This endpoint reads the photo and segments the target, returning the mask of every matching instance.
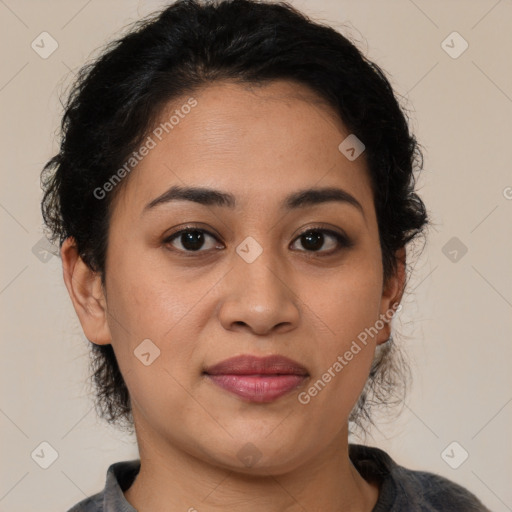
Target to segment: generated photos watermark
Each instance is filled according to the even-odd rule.
[[[146,139],[136,152],[135,150],[128,160],[100,187],[95,188],[93,192],[94,197],[100,200],[105,198],[108,192],[112,191],[121,181],[127,175],[132,171],[134,167],[148,155],[151,150],[155,148],[165,135],[171,132],[180,122],[198,103],[195,98],[191,97],[180,108],[175,110],[172,116],[166,121],[159,124]]]
[[[361,344],[366,347],[369,335],[372,338],[384,327],[385,323],[390,322],[394,315],[402,309],[402,304],[395,303],[391,308],[381,315],[374,325],[369,328],[365,328],[357,337],[358,341],[353,340],[350,347],[343,355],[339,355],[334,363],[324,372],[320,378],[305,391],[299,393],[297,397],[299,402],[304,405],[310,403],[312,397],[317,396],[333,378],[343,370],[349,363],[362,349]]]

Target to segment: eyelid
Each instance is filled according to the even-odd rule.
[[[300,231],[290,244],[293,244],[302,236],[309,232],[314,232],[316,231],[332,237],[338,242],[338,247],[330,251],[308,251],[304,250],[298,252],[303,252],[307,254],[313,255],[317,254],[326,256],[337,253],[343,249],[349,249],[355,245],[354,241],[342,230],[334,229],[330,227],[323,227],[326,225],[318,224],[306,228]]]
[[[295,237],[294,240],[298,237],[303,235],[308,232],[313,231],[319,231],[334,235],[338,235],[344,238],[348,241],[350,240],[349,236],[341,228],[335,227],[330,224],[320,223],[314,223],[301,229]]]

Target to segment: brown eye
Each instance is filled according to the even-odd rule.
[[[347,237],[333,230],[321,229],[308,229],[297,237],[296,241],[300,241],[303,248],[308,252],[325,252],[329,254],[336,252],[342,248],[347,248],[353,245]]]
[[[208,239],[217,240],[214,236],[206,230],[194,228],[187,228],[176,232],[164,240],[164,244],[170,244],[179,251],[183,252],[204,252],[213,248],[217,245],[210,243],[210,247],[203,248]],[[176,245],[178,244],[182,247]]]

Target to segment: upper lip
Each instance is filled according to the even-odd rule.
[[[231,374],[232,375],[254,375],[258,374],[273,375],[279,374],[308,375],[306,368],[290,358],[278,355],[259,357],[251,355],[241,355],[227,359],[205,369],[204,373],[211,375]]]

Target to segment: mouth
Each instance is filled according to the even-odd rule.
[[[210,381],[219,387],[238,396],[246,401],[264,403],[271,402],[302,385],[309,376],[307,369],[295,361],[285,357],[277,355],[264,357],[259,357],[248,355],[243,355],[228,359],[205,369],[203,373]]]

